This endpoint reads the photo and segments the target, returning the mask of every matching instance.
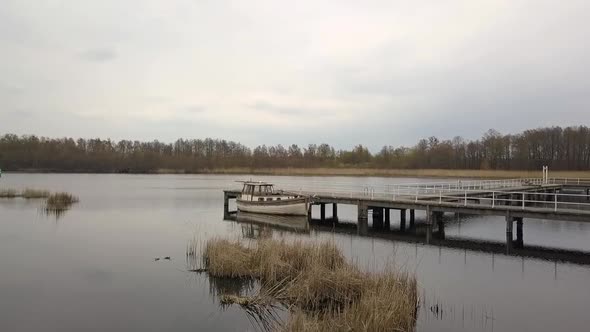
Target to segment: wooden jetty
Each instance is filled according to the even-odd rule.
[[[309,196],[313,205],[319,206],[321,220],[326,220],[326,206],[330,204],[332,209],[331,218],[332,222],[338,222],[338,204],[356,205],[357,209],[357,232],[362,235],[368,232],[370,215],[372,220],[372,227],[376,229],[390,228],[391,211],[400,211],[400,228],[404,229],[408,219],[410,228],[415,227],[415,210],[421,210],[426,212],[425,235],[426,244],[431,242],[433,226],[437,226],[439,230],[444,229],[443,214],[448,213],[467,215],[485,215],[504,216],[506,220],[506,246],[509,251],[514,243],[513,232],[515,221],[517,238],[522,239],[522,230],[524,218],[529,218],[564,221],[590,222],[590,179],[551,179],[543,178],[477,181],[466,181],[388,185],[380,187],[349,188],[304,188],[292,189],[293,185],[285,191]],[[239,190],[224,190],[224,215],[230,214],[229,201],[239,196]]]

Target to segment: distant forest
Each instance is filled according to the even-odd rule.
[[[294,145],[259,146],[253,149],[236,142],[217,139],[179,139],[173,143],[165,143],[157,141],[145,142],[124,140],[118,141],[97,139],[50,138],[24,135],[6,134],[0,138],[0,167],[4,170],[29,170],[63,172],[117,172],[146,173],[162,171],[195,172],[228,168],[278,168],[347,167],[391,169],[477,169],[532,170],[548,165],[555,170],[590,170],[590,129],[585,126],[563,128],[559,127],[533,129],[517,134],[504,135],[492,129],[488,131],[478,140],[466,140],[458,136],[450,140],[441,140],[435,137],[421,139],[414,147],[396,147],[388,145],[376,153],[372,153],[364,146],[358,145],[351,150],[337,150],[327,144],[311,144],[304,148]]]

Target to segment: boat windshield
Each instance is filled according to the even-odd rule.
[[[273,185],[271,184],[249,184],[245,183],[242,192],[243,194],[252,195],[262,196],[265,195],[272,195],[274,191],[273,189]]]

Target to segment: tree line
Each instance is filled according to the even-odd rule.
[[[338,150],[327,144],[310,144],[303,148],[295,144],[270,146],[262,145],[253,149],[236,142],[219,139],[179,139],[173,143],[132,141],[126,140],[116,141],[100,139],[49,138],[30,135],[19,136],[12,134],[6,134],[0,137],[0,168],[7,170],[29,170],[67,172],[126,172],[141,173],[165,170],[183,172],[198,172],[208,170],[238,167],[252,168],[319,167],[347,167],[413,169],[476,169],[535,170],[546,164],[556,170],[590,170],[590,130],[587,126],[565,127],[552,127],[527,130],[521,133],[504,135],[492,129],[476,140],[468,140],[458,137],[448,140],[441,140],[435,137],[423,138],[413,147],[396,147],[389,145],[372,154],[366,146],[358,145],[350,150]]]

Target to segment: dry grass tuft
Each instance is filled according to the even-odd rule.
[[[50,196],[50,192],[46,190],[29,189],[25,189],[21,194],[22,197],[26,199],[34,199],[47,198]]]
[[[247,309],[256,306],[267,306],[270,299],[294,310],[291,320],[281,328],[287,331],[331,331],[335,330],[364,331],[380,331],[389,330],[408,331],[413,329],[418,299],[416,279],[391,268],[379,273],[369,273],[361,271],[357,266],[347,262],[338,248],[332,242],[306,244],[300,241],[288,242],[268,239],[247,243],[222,239],[211,239],[207,243],[203,252],[203,263],[211,275],[216,277],[249,278],[260,280],[262,286],[259,294],[253,297],[227,296],[220,298],[223,304],[238,304]]]
[[[79,200],[77,197],[71,194],[63,192],[55,193],[48,196],[45,209],[48,211],[62,211],[67,209],[73,204],[78,202]]]

